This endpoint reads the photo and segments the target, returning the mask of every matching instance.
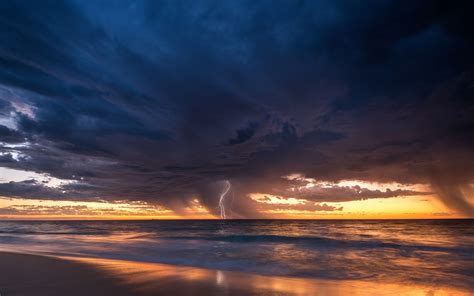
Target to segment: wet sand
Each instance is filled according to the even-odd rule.
[[[73,257],[59,258],[13,253],[0,253],[0,296],[19,295],[162,295],[329,295],[427,295],[431,296],[454,295],[473,295],[469,292],[448,287],[407,285],[402,283],[379,283],[367,281],[344,281],[318,280],[295,278],[262,276],[244,273],[212,270],[151,263],[145,263],[116,260],[89,258],[79,258]]]

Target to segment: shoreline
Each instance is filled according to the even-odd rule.
[[[125,295],[308,295],[391,295],[395,292],[400,295],[472,295],[471,292],[448,287],[430,286],[422,286],[368,281],[324,280],[255,275],[254,274],[161,264],[119,260],[75,257],[53,257],[20,253],[0,252],[0,295],[4,296],[17,295],[112,295],[116,296]]]

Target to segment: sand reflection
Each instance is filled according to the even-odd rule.
[[[115,280],[128,286],[133,290],[142,295],[395,295],[421,295],[425,296],[462,295],[473,295],[468,291],[445,286],[431,285],[415,285],[403,283],[385,283],[369,281],[346,281],[320,280],[256,275],[245,273],[234,272],[149,263],[143,263],[117,260],[82,258],[67,258],[94,265],[104,271]]]

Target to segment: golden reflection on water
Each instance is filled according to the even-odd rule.
[[[177,266],[161,264],[136,262],[117,260],[89,258],[68,258],[69,259],[91,264],[106,272],[116,281],[127,286],[141,295],[298,295],[324,295],[329,296],[338,295],[389,295],[430,296],[465,295],[473,295],[471,292],[446,286],[430,285],[416,285],[404,283],[391,283],[367,281],[342,280],[338,281],[269,276],[263,276],[245,273]]]

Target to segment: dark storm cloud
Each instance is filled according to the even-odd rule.
[[[1,142],[10,143],[19,143],[24,142],[25,139],[20,132],[11,129],[5,126],[1,125],[0,126],[0,140]]]
[[[473,207],[461,189],[474,181],[474,170],[473,43],[470,1],[452,3],[433,1],[369,1],[362,3],[351,1],[125,1],[1,1],[0,6],[0,115],[14,120],[16,129],[10,126],[0,129],[1,142],[24,145],[2,145],[0,153],[17,153],[17,159],[1,157],[1,166],[46,173],[58,178],[79,181],[77,187],[64,190],[64,198],[86,198],[146,200],[159,203],[179,212],[197,197],[212,211],[216,210],[216,199],[222,188],[220,180],[228,179],[232,182],[236,215],[244,217],[257,216],[254,204],[244,197],[250,192],[269,192],[282,183],[281,176],[296,173],[321,180],[357,179],[382,182],[431,183],[444,202],[465,215],[473,216]],[[19,196],[26,184],[8,184],[1,185],[0,195]],[[39,193],[23,195],[27,198],[62,198],[33,183]],[[368,192],[363,198],[394,196],[410,193]],[[336,194],[326,200],[352,200]]]
[[[303,199],[310,201],[324,202],[340,202],[358,200],[362,200],[374,198],[386,198],[402,196],[414,196],[431,194],[431,192],[424,192],[409,190],[398,189],[394,190],[389,189],[383,190],[372,190],[358,186],[338,186],[324,187],[316,185],[316,186],[308,188],[291,188],[294,190],[290,190],[287,188],[272,188],[271,193],[281,196]]]
[[[42,199],[59,200],[78,199],[87,198],[90,196],[85,195],[81,192],[75,191],[73,187],[64,186],[58,187],[48,187],[41,183],[35,180],[26,180],[24,181],[16,182],[0,183],[0,191],[2,192],[2,196],[6,196],[10,197],[32,199]]]

